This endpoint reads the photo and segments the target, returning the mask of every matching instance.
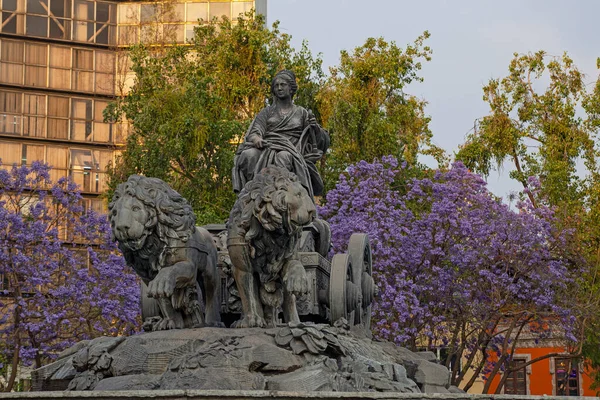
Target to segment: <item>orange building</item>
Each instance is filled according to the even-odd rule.
[[[597,391],[591,388],[593,380],[581,359],[569,357],[564,348],[559,346],[549,347],[541,347],[545,344],[524,343],[524,346],[517,348],[513,357],[514,363],[524,365],[528,362],[539,357],[554,353],[559,355],[541,360],[509,374],[501,394],[533,395],[576,396],[597,396]],[[494,393],[503,375],[495,375],[490,388],[490,393]],[[553,346],[549,342],[547,346]]]

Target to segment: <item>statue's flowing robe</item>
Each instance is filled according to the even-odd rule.
[[[294,105],[288,114],[282,115],[275,106],[269,106],[260,111],[251,124],[246,134],[244,143],[240,145],[235,158],[232,178],[234,190],[239,193],[246,183],[257,173],[265,167],[273,165],[287,169],[297,175],[299,181],[307,190],[310,196],[322,194],[323,183],[313,161],[305,159],[305,155],[301,154],[297,146],[305,129],[313,129],[318,149],[324,153],[329,145],[329,134],[317,125],[310,126],[309,119],[309,112],[302,107]],[[262,138],[268,145],[259,151],[253,146],[252,141],[257,136]]]

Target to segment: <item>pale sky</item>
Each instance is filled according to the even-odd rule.
[[[281,31],[290,34],[295,48],[299,50],[302,40],[307,40],[313,54],[322,53],[325,72],[329,66],[338,65],[340,49],[351,50],[363,44],[367,37],[382,37],[404,48],[426,29],[432,34],[426,43],[433,49],[432,61],[424,65],[421,75],[426,81],[412,86],[406,91],[428,101],[427,112],[432,118],[430,126],[435,143],[453,155],[476,119],[487,114],[488,108],[482,99],[482,88],[490,78],[501,78],[507,74],[508,66],[515,52],[524,53],[543,50],[552,55],[560,55],[566,51],[586,77],[586,81],[592,82],[597,79],[596,60],[600,55],[600,23],[600,1],[596,0],[364,0],[268,0],[268,25],[279,19]],[[489,189],[502,197],[521,187],[509,179],[506,171],[500,176],[494,172],[488,178]]]

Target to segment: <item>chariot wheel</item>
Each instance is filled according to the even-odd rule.
[[[346,254],[334,254],[331,264],[331,270],[329,284],[329,300],[330,318],[332,324],[340,318],[347,318],[346,289],[346,283],[350,270],[350,257]]]
[[[354,325],[356,317],[356,313],[360,312],[361,297],[360,294],[360,287],[352,282],[352,268],[351,259],[348,254],[335,254],[332,260],[329,287],[329,302],[331,323],[334,323],[341,318],[345,318],[350,326]]]
[[[353,325],[362,325],[366,330],[370,330],[371,326],[371,317],[372,303],[378,291],[378,289],[372,277],[372,258],[369,238],[368,234],[360,233],[354,233],[350,238],[348,249],[348,253],[350,260],[352,283],[358,287],[360,295],[360,302],[354,315]]]

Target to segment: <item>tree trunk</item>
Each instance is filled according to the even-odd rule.
[[[20,360],[20,331],[19,327],[20,319],[20,305],[15,308],[14,324],[15,324],[14,334],[15,340],[15,347],[13,353],[11,369],[11,373],[5,391],[9,392],[13,389],[17,374],[19,364]]]

